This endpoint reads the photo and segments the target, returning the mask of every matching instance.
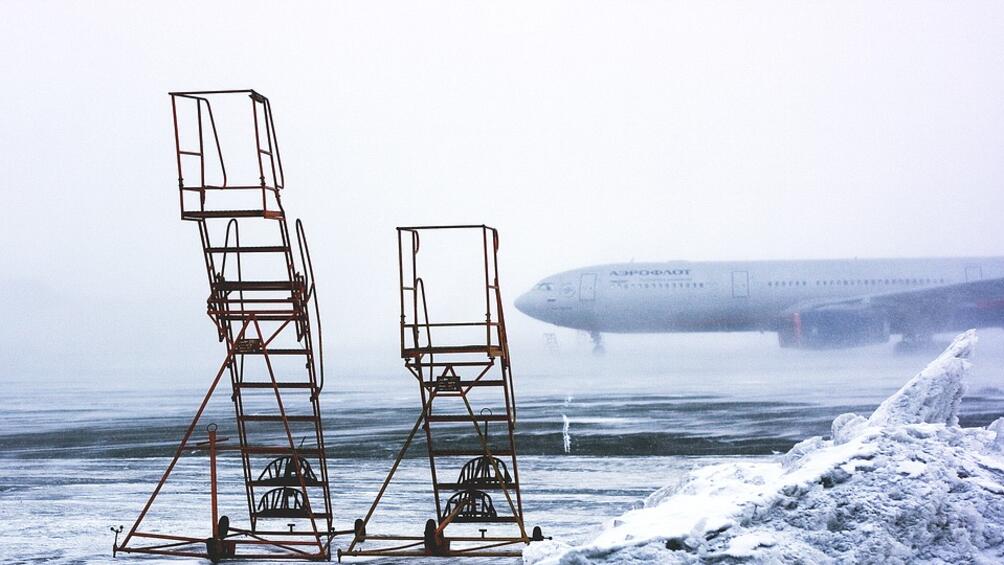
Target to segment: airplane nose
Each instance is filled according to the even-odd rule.
[[[534,300],[530,292],[526,292],[516,298],[514,304],[516,309],[525,314],[532,317],[535,315]]]

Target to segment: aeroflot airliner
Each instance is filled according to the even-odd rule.
[[[931,334],[977,327],[1004,327],[1004,257],[983,258],[810,260],[796,261],[624,263],[576,269],[545,278],[515,301],[516,308],[529,316],[559,326],[589,331],[598,349],[602,349],[601,333],[777,331],[781,347],[820,348],[850,347],[888,341],[891,334],[900,334],[907,345],[929,339]]]

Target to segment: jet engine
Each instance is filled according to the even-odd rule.
[[[888,342],[890,335],[890,326],[888,314],[880,310],[868,307],[830,307],[793,313],[781,319],[778,330],[779,346],[788,348],[819,349],[854,347]]]

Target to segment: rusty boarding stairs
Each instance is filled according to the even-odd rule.
[[[355,536],[347,549],[338,551],[338,556],[422,556],[515,557],[522,554],[518,546],[543,538],[539,526],[529,535],[525,525],[516,454],[515,430],[516,410],[497,263],[498,233],[494,228],[482,225],[398,227],[401,320],[400,329],[401,358],[418,385],[422,410],[365,517],[355,521]],[[480,240],[484,299],[484,319],[475,321],[435,322],[430,319],[424,279],[420,276],[419,255],[422,234],[429,233],[475,236]],[[421,534],[367,534],[368,526],[401,463],[420,430],[424,433],[431,476],[432,495],[435,517],[428,519]],[[505,528],[503,532],[488,534],[489,529]],[[469,265],[454,265],[458,271]]]
[[[309,248],[299,219],[290,231],[280,197],[285,180],[269,100],[253,90],[171,93],[182,218],[197,224],[210,291],[206,310],[228,352],[165,473],[121,544],[116,543],[115,552],[196,557],[257,559],[330,559],[333,530],[330,490],[319,399],[324,383],[320,320]],[[237,445],[216,447],[213,440],[212,469],[212,524],[199,534],[166,534],[140,527],[193,435],[211,397],[225,374],[230,380]],[[254,156],[243,160],[254,172],[250,181],[236,181],[225,165],[213,103],[239,104],[241,98],[248,99]],[[248,522],[243,528],[217,516],[215,450],[238,455],[242,469]]]

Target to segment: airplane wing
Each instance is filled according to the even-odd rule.
[[[979,327],[1004,325],[1004,277],[947,285],[934,286],[840,298],[811,300],[793,305],[783,312],[778,331],[795,340],[788,345],[805,344],[810,341],[819,347],[849,345],[886,341],[890,332],[914,336]]]

